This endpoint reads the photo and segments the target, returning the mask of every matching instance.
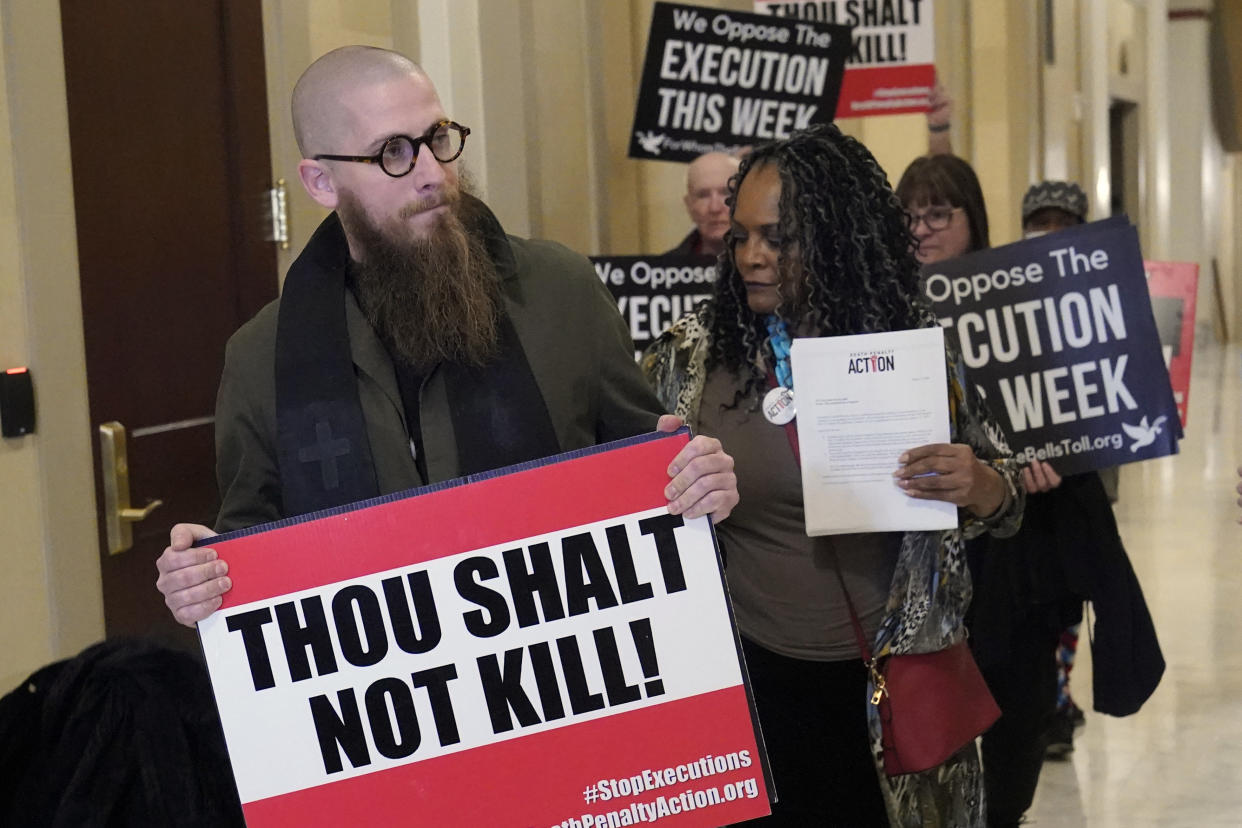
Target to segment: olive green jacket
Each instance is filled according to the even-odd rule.
[[[632,341],[613,301],[588,260],[558,244],[504,236],[502,245],[490,238],[501,280],[503,299],[551,418],[561,451],[568,451],[653,430],[662,408],[634,362]],[[221,533],[283,518],[276,446],[275,351],[279,299],[269,304],[234,334],[228,343],[216,409],[217,475],[222,502],[215,528]],[[415,464],[394,368],[387,351],[363,315],[351,291],[346,291],[346,322],[363,415],[381,494],[459,477],[455,436],[449,413],[443,371],[432,369],[420,392],[420,423],[429,481],[422,480]]]

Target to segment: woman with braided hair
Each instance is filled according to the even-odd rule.
[[[961,640],[970,587],[963,554],[964,535],[1014,532],[1023,509],[1015,465],[977,397],[965,393],[958,356],[946,353],[952,443],[912,447],[902,456],[896,483],[912,497],[952,502],[960,507],[960,529],[807,537],[799,469],[786,430],[761,412],[761,399],[791,386],[787,356],[791,338],[904,330],[937,324],[918,292],[919,271],[905,214],[870,152],[831,125],[755,148],[730,184],[731,229],[719,262],[714,297],[677,323],[646,352],[643,367],[665,404],[695,429],[719,438],[735,459],[741,501],[729,519],[717,527],[735,612],[779,799],[765,825],[983,826],[985,805],[974,743],[931,772],[890,777],[882,773],[878,709],[868,703],[869,684],[847,596],[876,655],[939,651]]]

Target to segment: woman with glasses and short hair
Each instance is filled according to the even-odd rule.
[[[990,246],[987,214],[981,187],[973,168],[961,158],[951,155],[933,155],[916,159],[906,170],[897,186],[896,193],[909,218],[910,228],[917,242],[915,254],[922,265],[954,258]]]

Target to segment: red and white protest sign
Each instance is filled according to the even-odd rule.
[[[756,13],[852,26],[852,45],[837,104],[836,119],[927,111],[929,95],[935,82],[933,0],[753,0]]]
[[[717,826],[769,813],[767,787],[710,520],[669,515],[663,492],[668,464],[689,439],[684,431],[671,435],[646,435],[540,464],[378,499],[311,520],[288,521],[211,540],[235,584],[221,609],[199,626],[247,825],[573,826],[583,828],[617,825]]]
[[[1186,427],[1194,341],[1198,270],[1197,263],[1144,261],[1152,303],[1152,308],[1182,427]]]

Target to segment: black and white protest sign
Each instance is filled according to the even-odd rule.
[[[591,257],[598,276],[616,299],[619,310],[626,322],[633,340],[637,357],[674,322],[712,294],[716,273],[714,258],[690,255],[665,255],[661,256],[603,256]]]
[[[924,289],[952,343],[960,350],[969,382],[977,387],[1004,428],[1015,455],[1050,462],[1060,474],[1069,474],[1176,453],[1181,430],[1155,325],[1136,230],[1123,218],[1115,218],[964,256],[924,268]]]
[[[706,151],[734,152],[759,142],[788,137],[794,130],[833,120],[847,56],[850,52],[850,29],[845,26],[661,2],[655,3],[629,150],[629,157],[689,162]]]

